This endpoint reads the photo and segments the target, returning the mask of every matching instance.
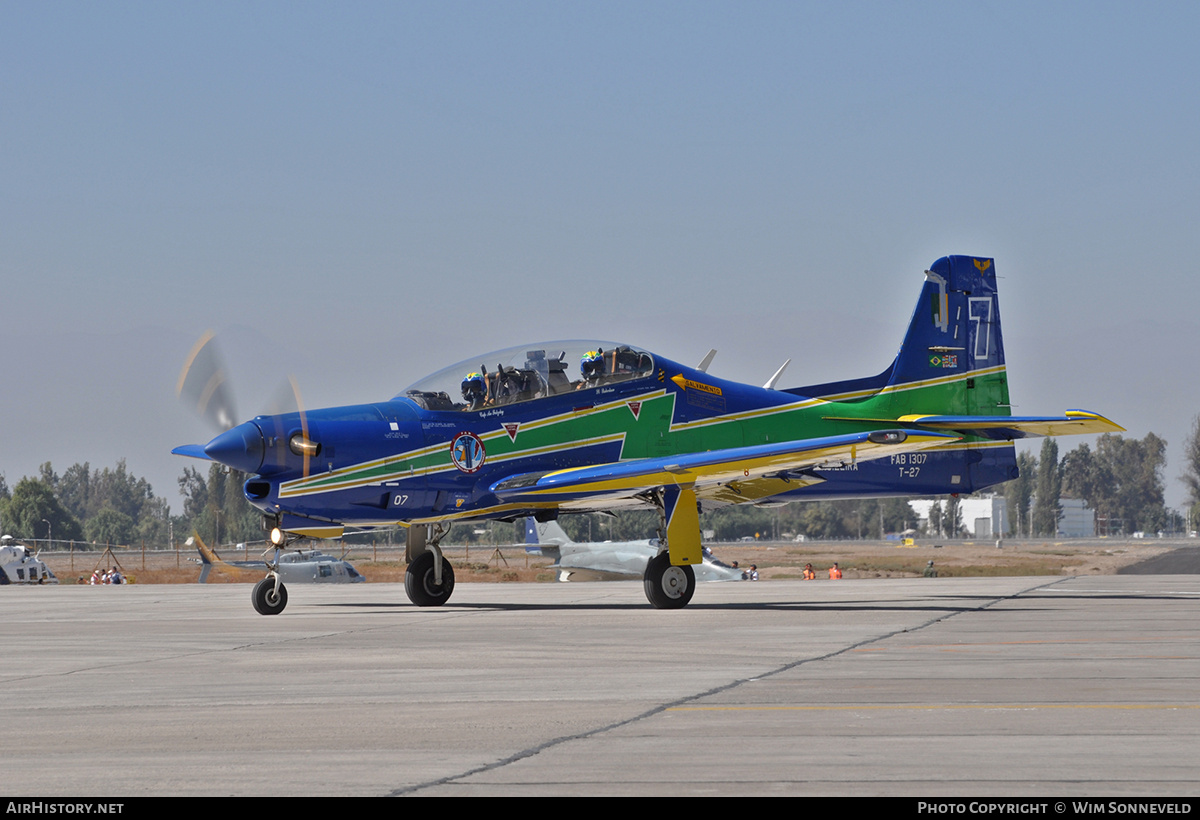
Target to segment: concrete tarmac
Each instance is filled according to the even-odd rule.
[[[278,617],[261,617],[251,609],[248,585],[3,588],[0,593],[5,652],[0,674],[0,741],[8,790],[30,796],[251,795],[793,795],[1005,796],[1196,796],[1200,790],[1200,589],[1194,576],[1094,576],[1074,578],[930,579],[707,584],[682,612],[649,608],[638,583],[461,584],[443,609],[413,608],[398,584],[292,588],[288,609]]]

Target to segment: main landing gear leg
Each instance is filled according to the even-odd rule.
[[[655,495],[660,515],[660,553],[648,562],[643,580],[646,596],[653,607],[661,609],[681,609],[689,603],[695,591],[695,574],[691,565],[702,561],[697,501],[692,487],[670,486]]]
[[[441,606],[449,600],[454,586],[454,575],[452,566],[442,553],[438,542],[450,531],[439,524],[425,526],[417,525],[409,526],[407,550],[410,563],[405,574],[405,590],[411,602],[420,607]]]

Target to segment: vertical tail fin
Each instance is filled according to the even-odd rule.
[[[857,417],[874,423],[906,423],[922,416],[974,417],[1011,415],[994,262],[991,258],[951,256],[938,259],[928,271],[900,350],[888,369],[874,377],[797,389],[789,392],[842,404],[830,409],[829,416],[847,422]],[[1015,449],[1008,440],[969,432],[981,426],[973,422],[962,441],[931,451],[910,485],[913,493],[972,492],[1016,477]],[[888,492],[898,489],[892,475]],[[827,491],[837,492],[832,481]]]
[[[951,256],[938,259],[929,270],[904,340],[890,371],[887,383],[890,394],[905,393],[904,398],[896,397],[908,413],[933,412],[944,414],[1010,415],[1009,401],[994,261],[990,258]],[[915,394],[927,395],[933,403],[930,407],[913,407],[913,401],[924,404]]]
[[[1010,415],[994,261],[990,258],[952,256],[938,259],[926,273],[920,295],[898,354],[886,371],[872,377],[807,386],[785,391],[799,395],[836,401],[855,402],[876,400],[870,412],[875,415],[935,414]]]
[[[558,546],[561,546],[574,543],[566,533],[556,521],[553,520],[545,522],[541,522],[536,525],[538,536],[540,543]]]
[[[526,552],[533,554],[557,555],[557,549],[561,546],[574,543],[556,521],[538,522],[534,517],[530,516],[525,519]]]

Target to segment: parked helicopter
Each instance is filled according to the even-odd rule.
[[[195,546],[200,556],[201,570],[198,583],[206,583],[213,567],[218,566],[237,571],[261,572],[265,570],[277,572],[283,583],[361,583],[365,581],[364,576],[347,560],[323,553],[315,549],[276,554],[277,562],[273,567],[265,558],[254,560],[227,561],[206,545],[198,535],[193,535],[184,543],[189,546]]]
[[[3,535],[0,539],[0,585],[17,584],[59,584],[58,579],[36,553],[32,553],[25,545],[18,543],[11,535]]]
[[[301,537],[338,537],[347,529],[407,526],[406,593],[416,606],[442,606],[453,594],[454,570],[438,546],[453,520],[552,518],[564,514],[649,505],[660,512],[660,552],[647,563],[644,579],[648,600],[657,608],[683,608],[691,599],[702,554],[698,509],[744,503],[770,505],[805,499],[971,493],[1018,476],[1013,440],[1031,436],[1118,432],[1125,429],[1095,413],[1073,409],[1060,416],[1011,416],[993,259],[967,256],[939,258],[927,272],[901,348],[888,369],[873,377],[776,390],[782,367],[760,388],[708,375],[712,353],[694,368],[627,344],[583,341],[527,345],[469,359],[421,380],[387,401],[327,409],[263,415],[229,428],[207,444],[177,447],[176,454],[215,461],[249,474],[243,493],[265,516],[278,549]],[[220,370],[189,365],[181,378],[181,391],[201,412],[231,425],[234,415],[222,404]],[[279,614],[286,604],[286,590],[277,572],[257,584],[251,598],[261,614]],[[200,346],[190,363],[207,356]]]

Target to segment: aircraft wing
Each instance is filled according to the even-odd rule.
[[[867,421],[885,424],[913,426],[928,430],[947,431],[997,440],[1009,440],[1032,437],[1125,432],[1125,428],[1098,414],[1089,411],[1075,409],[1069,410],[1062,416],[1005,416],[907,415],[894,419],[865,419],[835,418],[846,421]],[[832,420],[836,417],[826,417]]]
[[[702,495],[704,489],[723,484],[773,478],[782,481],[807,478],[801,471],[844,465],[859,460],[869,460],[945,444],[960,439],[958,435],[937,431],[882,430],[613,463],[554,471],[513,475],[491,485],[491,491],[504,501],[551,501],[574,509],[603,508],[614,499],[629,498],[660,487],[687,487]]]

